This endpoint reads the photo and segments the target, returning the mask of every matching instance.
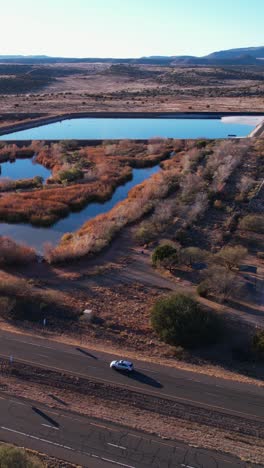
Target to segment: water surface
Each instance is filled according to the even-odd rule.
[[[48,242],[54,245],[58,243],[64,233],[78,230],[85,222],[99,214],[105,213],[115,206],[115,204],[125,199],[127,196],[130,189],[147,179],[152,175],[159,171],[160,167],[158,165],[151,168],[137,169],[133,169],[133,178],[116,189],[111,199],[103,203],[91,203],[79,212],[72,212],[65,218],[60,220],[55,224],[48,228],[42,228],[36,227],[26,224],[16,224],[0,223],[0,235],[10,237],[17,242],[23,243],[35,248],[39,253],[43,253],[44,244]]]
[[[17,159],[13,161],[8,161],[0,164],[1,171],[0,172],[0,182],[2,178],[8,178],[14,180],[33,178],[36,176],[41,176],[45,180],[51,175],[51,171],[47,169],[43,166],[35,162],[33,158],[29,158],[25,159]]]
[[[165,118],[78,118],[65,120],[29,129],[8,134],[0,137],[1,140],[49,140],[82,139],[102,140],[113,139],[146,139],[157,137],[186,139],[205,138],[226,138],[230,135],[235,135],[239,137],[247,136],[255,127],[255,122],[253,117],[248,117],[246,121],[240,120],[193,118],[195,119]],[[253,119],[251,124],[249,119]]]

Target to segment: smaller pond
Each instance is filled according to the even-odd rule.
[[[16,242],[23,243],[35,248],[39,253],[43,253],[44,244],[48,242],[55,245],[59,242],[61,237],[67,232],[72,232],[77,230],[88,220],[100,214],[105,213],[112,209],[117,203],[123,200],[127,197],[129,191],[135,186],[141,183],[160,170],[160,166],[159,165],[149,168],[133,169],[133,179],[118,187],[113,194],[112,198],[104,203],[89,203],[84,209],[79,212],[72,212],[65,218],[60,220],[52,226],[48,228],[42,228],[36,227],[26,224],[16,224],[0,223],[0,235],[10,237],[16,241]]]
[[[17,159],[13,161],[8,161],[0,164],[0,182],[2,178],[6,178],[14,180],[34,178],[36,176],[40,176],[45,180],[51,175],[51,171],[47,169],[43,166],[35,162],[33,158],[29,158],[25,159]]]

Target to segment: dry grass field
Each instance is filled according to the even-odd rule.
[[[229,112],[264,111],[263,93],[264,89],[263,79],[264,75],[263,67],[235,67],[181,67],[148,65],[75,63],[69,64],[23,65],[18,66],[10,65],[0,65],[0,88],[1,124],[10,123],[27,119],[31,115],[54,115],[72,112],[97,112],[101,111],[152,112],[179,112],[204,111]]]

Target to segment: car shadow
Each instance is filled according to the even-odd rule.
[[[136,370],[130,373],[127,373],[127,376],[132,380],[134,380],[144,384],[147,385],[157,388],[162,388],[163,386],[160,382],[145,374]]]

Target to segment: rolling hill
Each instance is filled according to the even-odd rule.
[[[82,58],[74,57],[70,58],[64,57],[54,57],[39,55],[34,56],[8,55],[0,55],[0,63],[7,63],[40,64],[49,63],[122,63],[163,65],[186,66],[201,66],[242,65],[253,65],[264,66],[264,46],[259,47],[252,47],[217,51],[203,57],[189,56],[154,56],[135,58],[88,58]]]

